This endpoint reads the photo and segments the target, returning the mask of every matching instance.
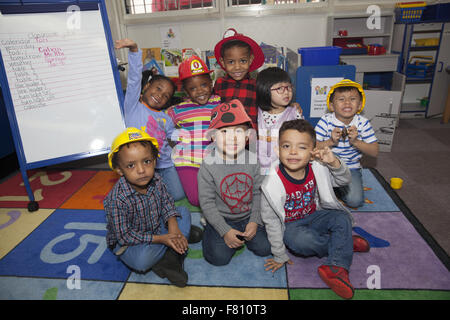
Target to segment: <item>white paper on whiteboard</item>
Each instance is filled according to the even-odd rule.
[[[311,78],[311,99],[310,118],[319,118],[323,116],[327,111],[327,95],[332,86],[345,78],[342,77],[338,77],[334,78]]]
[[[29,163],[89,152],[94,152],[109,148],[115,136],[125,128],[116,89],[100,10],[80,11],[79,29],[68,27],[68,16],[66,12],[4,15],[0,16],[0,46],[26,161]]]

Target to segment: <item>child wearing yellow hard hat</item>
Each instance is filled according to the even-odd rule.
[[[120,260],[131,269],[139,273],[144,273],[152,270],[162,278],[167,278],[173,284],[179,287],[184,287],[188,279],[187,273],[183,269],[183,262],[188,249],[188,240],[191,224],[191,218],[189,210],[184,207],[175,207],[174,202],[160,176],[155,170],[158,154],[159,145],[157,139],[136,128],[130,127],[118,135],[113,142],[108,158],[108,162],[112,170],[119,174],[120,178],[103,201],[107,224],[107,233],[106,237],[107,245]]]
[[[364,205],[364,195],[360,160],[363,155],[377,157],[379,148],[376,136],[369,120],[360,114],[365,105],[365,96],[364,91],[361,85],[348,79],[344,79],[333,86],[330,90],[327,96],[327,104],[330,112],[322,116],[315,128],[318,148],[322,148],[327,146],[346,163],[349,168],[352,175],[352,182],[347,186],[336,188],[337,195],[350,207],[355,208]]]

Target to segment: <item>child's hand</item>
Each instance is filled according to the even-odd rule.
[[[172,234],[168,233],[168,234],[163,235],[162,243],[169,247],[170,247],[180,254],[184,254],[188,248],[188,243],[186,238],[181,234]]]
[[[358,131],[356,127],[357,126],[351,126],[351,127],[347,129],[349,140],[349,141],[352,145],[357,139],[358,135]]]
[[[244,244],[244,242],[243,240],[239,240],[236,236],[237,235],[245,236],[245,234],[235,229],[230,229],[223,237],[226,244],[229,248],[234,248],[234,249],[238,248]]]
[[[246,226],[246,228],[244,234],[243,234],[246,240],[248,241],[252,239],[256,234],[258,225],[254,222],[249,222]]]
[[[332,130],[330,140],[332,141],[334,146],[338,144],[338,142],[342,136],[342,130],[336,127]]]
[[[125,48],[129,48],[131,52],[136,52],[138,51],[138,47],[135,41],[126,38],[124,39],[116,40],[115,43],[115,48],[118,49]]]
[[[315,148],[311,153],[313,159],[318,160],[333,167],[338,168],[340,167],[340,163],[336,156],[334,154],[329,147],[325,147],[321,149]]]
[[[294,263],[289,259],[287,262],[283,263],[279,263],[274,260],[275,259],[269,258],[268,260],[267,258],[265,265],[264,263],[264,267],[266,267],[265,271],[273,270],[271,271],[274,272],[280,268],[286,263],[291,265]]]

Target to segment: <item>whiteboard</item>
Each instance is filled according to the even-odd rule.
[[[115,136],[125,129],[125,126],[116,88],[100,10],[78,12],[79,23],[69,25],[67,12],[0,15],[0,48],[26,163],[30,163],[85,153],[97,153],[109,149]]]

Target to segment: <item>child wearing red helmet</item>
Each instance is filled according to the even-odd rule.
[[[220,103],[220,97],[212,94],[212,81],[210,77],[210,71],[203,60],[197,56],[193,56],[179,64],[179,76],[184,90],[188,96],[186,100],[169,108],[167,113],[171,118],[176,127],[180,129],[176,131],[176,136],[171,139],[181,141],[174,148],[172,155],[172,159],[174,163],[187,198],[190,203],[195,206],[199,206],[197,180],[197,174],[203,159],[204,153],[210,141],[206,137],[206,132],[210,124],[211,110]]]
[[[257,69],[263,65],[264,61],[264,54],[258,44],[252,39],[239,33],[234,29],[230,28],[225,33],[229,31],[234,31],[234,36],[225,37],[216,44],[214,51],[216,59],[220,66],[226,71],[226,75],[215,82],[214,87],[214,92],[220,96],[223,102],[229,101],[233,99],[240,100],[252,121],[254,128],[257,128],[257,120],[258,110],[256,104],[256,80],[250,78],[249,73]]]

